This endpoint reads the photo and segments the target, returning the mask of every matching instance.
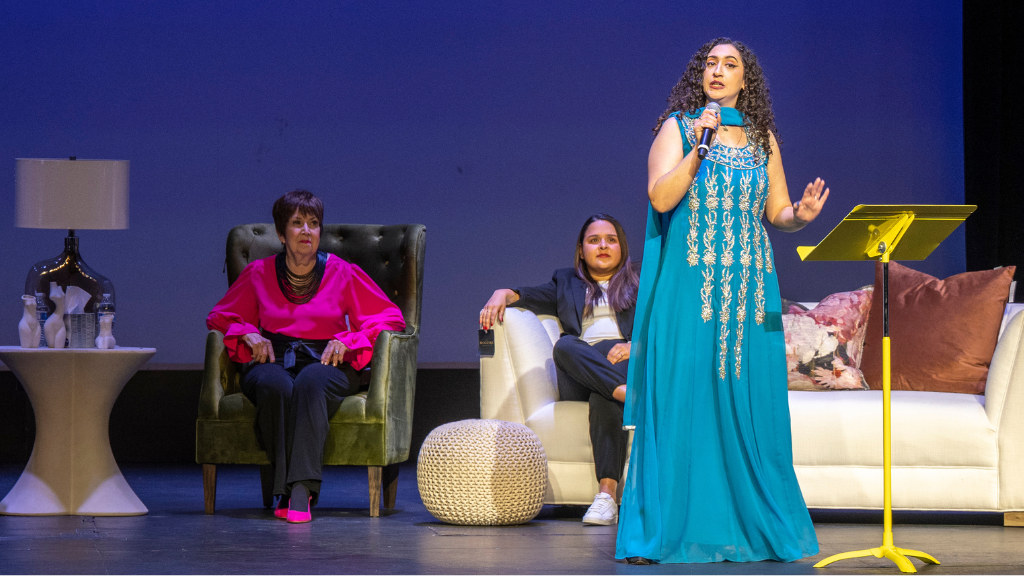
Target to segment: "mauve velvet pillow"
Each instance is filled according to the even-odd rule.
[[[990,362],[996,345],[1002,316],[1015,270],[1014,266],[954,275],[944,281],[893,262],[889,266],[889,323],[891,346],[891,389],[983,394]],[[876,265],[875,293],[870,310],[861,368],[871,389],[882,389],[882,266],[879,261]]]

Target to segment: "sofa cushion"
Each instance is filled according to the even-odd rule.
[[[932,392],[892,391],[892,450],[894,466],[946,467],[996,467],[998,463],[997,436],[985,412],[983,396]],[[791,391],[789,397],[793,438],[794,464],[809,466],[879,466],[883,465],[882,426],[882,391],[846,391],[824,394],[813,392]]]
[[[892,357],[891,389],[983,394],[989,366],[997,341],[998,333],[1015,268],[1011,267],[959,274],[942,280],[895,263],[889,263],[889,322]],[[871,389],[882,389],[882,297],[874,298],[869,316],[862,369]],[[875,293],[881,295],[882,264],[876,264]]]
[[[855,291],[832,294],[824,299],[815,307],[809,310],[800,304],[792,303],[784,308],[783,321],[785,336],[789,390],[813,390],[869,389],[859,369],[867,319],[867,312],[871,305],[873,288],[869,286]]]

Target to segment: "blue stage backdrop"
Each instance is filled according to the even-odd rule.
[[[154,363],[202,362],[206,313],[224,292],[223,256],[226,233],[235,224],[270,221],[271,202],[290,188],[308,188],[325,199],[327,222],[426,224],[428,234],[420,361],[474,362],[478,311],[494,288],[545,283],[553,269],[570,265],[578,227],[591,212],[609,212],[622,221],[639,259],[646,215],[646,160],[654,123],[691,54],[705,41],[720,34],[743,40],[757,52],[770,80],[791,194],[796,197],[813,177],[824,177],[833,192],[823,217],[799,234],[772,233],[783,296],[805,301],[872,283],[872,264],[802,264],[793,248],[816,242],[858,203],[958,203],[963,202],[961,2],[885,0],[850,3],[800,1],[715,3],[590,1],[276,2],[113,2],[92,0],[0,4],[0,163],[8,168],[0,182],[0,332],[2,344],[16,344],[24,277],[32,263],[60,252],[64,232],[14,228],[14,158],[67,157],[131,160],[130,228],[123,231],[80,231],[82,253],[91,266],[112,278],[118,290],[117,343],[158,348]],[[940,277],[964,271],[964,235],[960,229],[928,261],[911,265]]]

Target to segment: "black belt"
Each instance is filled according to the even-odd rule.
[[[275,333],[261,329],[261,335],[271,342],[275,357],[281,358],[285,369],[290,369],[296,365],[297,356],[301,354],[309,357],[310,361],[320,361],[324,351],[331,339],[319,340],[302,339]]]

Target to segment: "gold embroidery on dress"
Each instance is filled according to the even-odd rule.
[[[710,320],[713,314],[711,300],[714,278],[714,272],[713,267],[717,259],[714,244],[717,222],[717,209],[719,202],[717,191],[716,175],[712,164],[707,171],[704,182],[706,190],[705,205],[709,211],[705,218],[707,225],[703,238],[704,248],[703,261],[705,265],[704,276],[704,285],[701,291],[702,303],[702,318],[705,322]]]
[[[742,347],[744,324],[738,321],[736,327],[735,358],[735,374],[738,379],[741,375],[742,359]]]
[[[766,159],[761,150],[755,143],[748,127],[744,127],[747,141],[747,145],[740,148],[733,148],[722,145],[715,139],[704,162],[744,170],[753,170],[765,165]],[[684,141],[692,148],[696,146],[696,138],[693,119],[677,112],[670,115],[681,122],[681,130]]]
[[[707,193],[705,197],[705,206],[710,210],[716,210],[719,204],[718,191],[716,180],[716,176],[713,167],[709,167],[705,180],[705,186],[707,190]]]
[[[733,171],[731,167],[725,166],[722,170],[723,179],[722,192],[722,215],[723,237],[722,248],[720,260],[722,267],[720,287],[721,299],[720,313],[719,375],[722,380],[726,377],[729,347],[728,338],[730,332],[728,324],[732,316],[732,291],[731,284],[734,274],[729,270],[734,261],[735,237],[733,227],[735,219],[731,211],[734,206],[733,193],[735,186],[732,181]]]
[[[759,325],[763,324],[765,315],[764,279],[763,275],[764,261],[762,241],[762,235],[767,241],[767,232],[763,230],[760,217],[765,199],[765,178],[761,177],[758,181],[755,204],[751,208],[751,215],[755,218],[754,233],[755,265],[756,269],[755,276],[756,287],[755,292],[755,322]],[[760,170],[759,174],[764,176]]]
[[[773,272],[773,254],[770,240],[766,231],[764,235],[765,249],[765,269],[769,274]],[[759,169],[758,171],[761,178],[761,182],[767,181],[767,175],[765,169]]]
[[[689,197],[688,201],[691,212],[689,219],[689,230],[687,236],[687,244],[688,246],[687,259],[689,266],[696,266],[699,261],[698,247],[699,219],[698,211],[699,207],[699,187],[695,178],[688,192]]]
[[[765,310],[764,312],[765,303],[763,279],[763,273],[760,271],[756,271],[755,278],[757,282],[757,287],[755,291],[755,323],[759,325],[763,324],[765,317]]]
[[[753,176],[753,171],[747,171],[741,177],[740,187],[741,191],[740,198],[740,261],[741,267],[739,292],[737,296],[736,326],[736,340],[734,350],[736,378],[739,378],[741,373],[742,353],[742,345],[744,334],[744,328],[747,312],[747,295],[749,283],[751,258],[750,214],[748,213],[750,206],[751,184]]]
[[[692,211],[689,220],[689,231],[687,237],[688,250],[687,259],[689,266],[695,266],[699,263],[698,246],[698,240],[699,216],[697,211]]]
[[[733,169],[726,167],[722,169],[724,182],[722,188],[723,192],[722,208],[723,206],[723,241],[721,259],[722,265],[727,267],[731,266],[734,260],[734,256],[733,252],[735,244],[735,240],[733,229],[734,217],[731,212],[734,204],[733,199],[733,192],[735,187],[732,181]]]
[[[711,319],[712,315],[711,298],[711,288],[713,284],[714,275],[712,268],[706,267],[702,273],[704,278],[704,284],[700,292],[702,300],[702,308],[701,313],[702,319],[706,322]]]
[[[704,280],[704,284],[701,290],[702,305],[701,314],[702,318],[705,322],[711,319],[712,315],[711,296],[713,288],[714,276],[714,266],[716,259],[714,240],[716,234],[717,218],[717,212],[709,212],[705,217],[707,227],[703,236],[704,250],[703,261],[705,265],[705,269],[703,272]]]
[[[703,179],[705,195],[703,202],[708,211],[703,218],[707,227],[702,232],[699,212],[701,204],[699,180],[695,178],[688,191],[689,229],[687,236],[687,261],[690,267],[704,262],[703,276],[701,316],[706,323],[714,316],[715,269],[718,262],[721,266],[719,324],[719,378],[726,378],[729,350],[733,349],[735,377],[741,376],[743,343],[748,310],[748,295],[750,288],[751,264],[755,267],[754,318],[758,325],[765,321],[764,272],[772,273],[774,267],[769,239],[762,223],[762,218],[767,192],[766,160],[747,133],[748,146],[736,149],[714,144],[705,162],[709,163]],[[739,229],[735,231],[734,198],[733,169],[741,170],[739,204]],[[685,138],[692,148],[695,144],[694,120],[679,114]],[[738,257],[740,265],[738,293],[733,293],[731,283],[735,275],[730,269]],[[718,255],[714,247],[719,223],[723,228],[722,254]],[[729,322],[734,315],[736,319],[735,345],[729,346],[730,327]],[[737,234],[739,238],[739,252],[735,255]],[[718,181],[716,172],[722,172],[723,180]],[[736,295],[736,310],[730,310]],[[702,239],[703,253],[699,250]],[[716,211],[721,207],[721,217]]]
[[[723,203],[722,203],[724,210],[729,211],[734,207],[733,199],[733,193],[735,186],[732,182],[733,170],[730,166],[725,166],[722,171],[724,180],[723,185]]]
[[[704,233],[703,241],[704,245],[703,261],[706,266],[710,266],[714,265],[716,258],[714,243],[714,239],[716,234],[717,216],[717,212],[710,212],[705,215],[705,220],[707,227]]]
[[[753,172],[747,171],[741,175],[741,190],[740,203],[739,207],[742,212],[747,212],[750,208],[750,201],[751,183],[753,176]]]
[[[754,262],[757,270],[763,270],[764,264],[763,255],[761,249],[761,234],[763,227],[760,221],[758,207],[760,200],[760,194],[757,195],[754,205],[751,208],[751,214],[753,222],[754,242]]]
[[[723,269],[721,287],[721,292],[722,304],[720,312],[720,319],[721,325],[720,329],[719,374],[720,378],[724,379],[726,375],[726,366],[728,354],[728,337],[729,333],[728,324],[730,317],[730,309],[732,298],[731,282],[734,275],[727,269]]]
[[[723,239],[721,259],[721,264],[726,267],[730,267],[734,260],[734,256],[733,252],[735,245],[735,237],[733,231],[734,216],[729,212],[723,212],[722,225],[723,223]]]

